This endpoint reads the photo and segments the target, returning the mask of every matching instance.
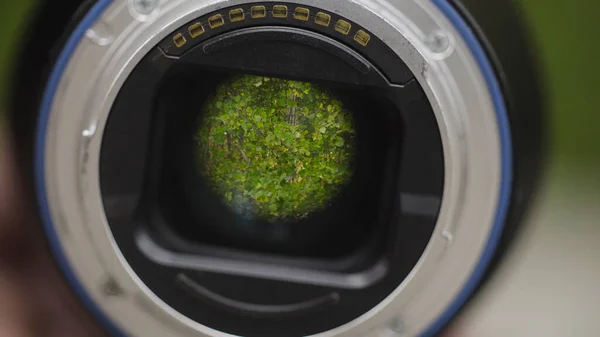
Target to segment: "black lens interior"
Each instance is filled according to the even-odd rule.
[[[166,230],[192,243],[265,253],[280,254],[304,257],[340,258],[361,250],[366,245],[384,234],[386,227],[382,221],[386,207],[390,208],[390,191],[395,185],[394,176],[387,173],[395,171],[394,153],[398,152],[402,130],[399,119],[386,99],[377,96],[367,88],[345,86],[333,88],[342,102],[352,111],[357,135],[354,171],[350,180],[340,188],[339,192],[329,205],[301,219],[269,221],[258,218],[247,218],[233,212],[215,192],[206,177],[198,173],[195,138],[202,116],[199,108],[220,83],[233,75],[225,73],[211,73],[203,70],[186,67],[176,71],[165,80],[158,96],[157,125],[164,126],[164,136],[157,140],[163,151],[153,151],[158,163],[152,180],[157,183],[148,185],[149,207],[156,212],[152,221],[158,234]]]

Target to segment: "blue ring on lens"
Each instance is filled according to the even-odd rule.
[[[511,199],[513,176],[513,159],[512,138],[507,110],[501,88],[493,67],[484,49],[472,30],[453,6],[446,0],[431,0],[435,5],[443,12],[459,33],[470,49],[484,77],[496,111],[500,139],[501,153],[501,177],[498,203],[494,223],[485,248],[480,259],[466,284],[452,302],[433,324],[419,336],[423,337],[432,337],[441,331],[458,312],[471,296],[484,276],[496,251],[502,235]]]
[[[459,294],[441,316],[426,330],[419,336],[430,337],[438,333],[457,313],[472,294],[483,277],[494,255],[501,237],[509,205],[512,188],[512,143],[508,115],[501,89],[493,68],[482,46],[469,26],[447,0],[432,0],[453,24],[471,50],[487,83],[496,110],[501,146],[501,180],[499,201],[494,224],[485,249],[480,260],[470,278]],[[100,0],[91,8],[68,39],[56,62],[50,77],[43,97],[36,131],[35,150],[35,184],[42,223],[52,252],[56,261],[71,287],[85,306],[108,331],[112,336],[126,337],[119,327],[108,318],[92,299],[78,279],[67,260],[51,218],[45,182],[45,144],[48,122],[54,98],[63,74],[74,52],[88,30],[112,2],[112,0]]]
[[[82,303],[108,332],[114,336],[125,337],[124,333],[105,314],[92,299],[78,279],[68,262],[51,218],[45,182],[45,146],[47,127],[54,98],[64,72],[74,52],[85,35],[89,27],[91,27],[113,1],[111,0],[98,0],[80,22],[67,41],[58,57],[53,70],[50,75],[42,101],[39,118],[37,124],[35,144],[35,181],[38,203],[43,226],[52,252],[58,265],[69,284]]]

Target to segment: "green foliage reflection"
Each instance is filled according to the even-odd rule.
[[[352,159],[354,151],[355,133],[350,115],[338,100],[325,90],[309,83],[255,76],[242,76],[234,78],[220,85],[204,106],[204,117],[197,136],[198,154],[202,171],[217,192],[237,213],[247,217],[259,217],[269,221],[298,219],[326,206],[352,174]]]

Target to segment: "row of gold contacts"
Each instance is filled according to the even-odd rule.
[[[310,13],[310,9],[302,7],[296,7],[291,13],[286,5],[274,5],[269,14],[274,18],[289,18],[290,16],[299,21],[309,21],[311,18]],[[329,27],[333,24],[335,31],[344,35],[349,35],[352,30],[352,24],[342,19],[340,19],[333,23],[331,14],[323,12],[317,12],[314,18],[314,22],[320,26]],[[253,6],[248,14],[241,8],[233,9],[229,11],[229,21],[233,23],[243,21],[247,19],[259,19],[266,18],[269,13],[266,6]],[[188,25],[188,30],[190,38],[196,38],[202,35],[206,32],[205,27],[202,23],[198,22]],[[221,14],[217,14],[208,18],[207,26],[211,29],[213,29],[226,25],[226,18]],[[371,38],[370,34],[362,30],[358,30],[354,36],[354,41],[363,46],[367,46]],[[179,48],[184,46],[187,42],[186,38],[183,34],[179,33],[172,37],[174,44]]]

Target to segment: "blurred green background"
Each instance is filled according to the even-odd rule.
[[[5,117],[9,82],[10,67],[11,61],[15,59],[16,46],[22,36],[21,32],[25,30],[29,16],[27,14],[31,8],[35,0],[20,0],[18,1],[4,1],[0,2],[0,119]]]
[[[528,16],[534,36],[538,44],[541,61],[547,70],[547,97],[551,108],[553,144],[554,148],[554,163],[560,166],[577,164],[590,167],[600,165],[600,142],[597,135],[600,118],[597,107],[600,91],[599,77],[600,67],[598,60],[600,29],[597,22],[600,11],[600,1],[592,0],[575,0],[569,1],[547,0],[521,0]]]
[[[600,30],[597,22],[600,11],[600,1],[592,0],[573,0],[569,1],[547,0],[520,0],[529,19],[543,66],[547,69],[547,98],[551,106],[553,154],[552,159],[555,168],[576,163],[588,167],[600,166],[600,148],[596,133],[600,124],[600,114],[595,107],[600,93],[600,67],[597,60],[599,50],[599,40]],[[8,82],[7,74],[22,31],[27,27],[28,11],[35,0],[20,0],[18,1],[3,1],[0,5],[0,106],[5,107]]]

